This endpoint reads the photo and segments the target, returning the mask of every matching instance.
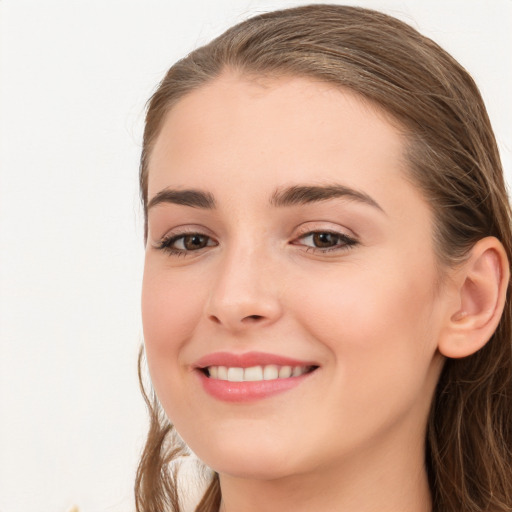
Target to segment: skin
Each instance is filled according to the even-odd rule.
[[[149,201],[164,189],[197,189],[213,195],[217,206],[212,210],[164,202],[150,208],[143,287],[142,308],[146,352],[153,385],[165,411],[185,441],[202,460],[220,474],[224,512],[245,511],[429,511],[431,505],[424,465],[425,426],[432,397],[444,360],[437,347],[446,330],[446,319],[454,309],[454,294],[440,283],[432,241],[432,212],[418,190],[405,178],[404,141],[399,129],[382,114],[350,92],[301,78],[254,80],[228,73],[184,97],[169,113],[152,152],[149,168]],[[192,365],[201,357],[216,351],[243,353],[256,350],[316,362],[320,367],[298,387],[269,398],[244,404],[220,402],[203,391]],[[303,205],[275,206],[269,203],[276,190],[295,185],[332,185],[336,182],[369,195],[380,207],[342,196]],[[184,251],[180,240],[173,245],[182,252],[173,255],[158,246],[164,237],[200,232],[209,244],[197,250]],[[311,232],[342,233],[358,242],[348,247],[335,237],[328,253],[316,248]]]

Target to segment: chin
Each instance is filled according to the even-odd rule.
[[[212,469],[218,473],[237,478],[255,480],[278,480],[290,476],[296,472],[288,464],[284,466],[266,458],[264,459],[254,460],[249,457],[243,457],[239,456],[228,457],[216,459],[212,465],[208,465]]]
[[[240,478],[268,480],[283,478],[297,471],[297,453],[292,446],[288,447],[281,442],[271,438],[259,439],[254,435],[241,436],[204,436],[209,440],[208,444],[202,444],[195,446],[193,442],[189,445],[194,452],[205,464],[218,473]]]

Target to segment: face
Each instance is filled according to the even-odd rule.
[[[188,445],[207,464],[220,473],[247,477],[274,478],[339,466],[367,454],[385,453],[397,458],[422,451],[428,410],[441,366],[436,344],[442,323],[444,302],[438,283],[432,240],[432,215],[421,195],[407,180],[402,135],[384,116],[352,94],[325,84],[297,78],[258,81],[225,75],[186,96],[168,113],[149,162],[148,229],[142,303],[145,345],[153,385],[169,418]]]

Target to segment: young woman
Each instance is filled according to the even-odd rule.
[[[407,25],[378,12],[353,7],[316,5],[268,13],[241,23],[172,66],[149,103],[143,147],[140,182],[146,217],[146,256],[142,304],[146,356],[155,394],[150,400],[151,426],[136,481],[138,511],[179,510],[180,496],[169,462],[187,451],[181,439],[214,473],[197,511],[268,511],[447,512],[512,510],[512,340],[509,296],[510,212],[497,148],[483,102],[471,77],[445,51]]]

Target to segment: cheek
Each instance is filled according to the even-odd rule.
[[[193,293],[193,287],[190,282],[170,277],[160,270],[153,269],[150,265],[146,265],[143,281],[142,292],[142,315],[144,339],[148,363],[153,381],[156,387],[161,373],[166,373],[170,366],[179,366],[179,356],[182,346],[190,339],[201,314],[201,298],[199,293]]]
[[[435,346],[435,323],[432,312],[434,307],[429,276],[413,273],[409,275],[402,269],[384,274],[373,273],[368,269],[353,269],[341,278],[308,280],[309,293],[295,296],[297,311],[301,302],[303,332],[309,332],[312,339],[322,343],[331,354],[326,367],[330,380],[325,393],[326,412],[332,425],[353,425],[347,438],[352,435],[355,443],[366,439],[375,428],[384,429],[409,414],[423,418],[428,410],[432,394],[439,372],[434,362]]]
[[[167,416],[173,421],[189,414],[190,405],[187,401],[187,391],[183,383],[187,381],[188,368],[183,361],[184,348],[192,337],[201,316],[203,300],[197,281],[190,282],[183,271],[177,276],[156,265],[146,264],[142,289],[142,313],[144,340],[146,358],[153,388]]]
[[[435,323],[433,317],[435,302],[433,298],[431,267],[426,264],[422,267],[429,270],[422,272],[398,263],[394,268],[388,267],[385,272],[380,272],[380,268],[352,265],[329,277],[307,279],[303,288],[309,292],[295,294],[296,309],[303,312],[299,320],[310,333],[328,347],[337,362],[351,375],[390,372],[403,372],[422,364],[426,369],[435,349]]]

